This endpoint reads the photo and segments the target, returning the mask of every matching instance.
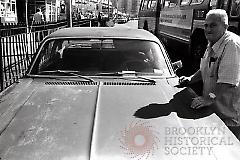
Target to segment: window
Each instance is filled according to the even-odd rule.
[[[48,42],[48,46],[47,44],[44,49],[41,51],[41,57],[42,55],[39,66],[39,70],[43,69],[41,68],[46,68],[48,66],[52,63],[54,63],[50,60],[52,60],[53,55],[55,55],[55,53],[53,54],[52,55],[53,51],[52,52],[54,42],[53,41],[49,43]]]
[[[165,7],[173,7],[177,6],[178,2],[178,0],[171,0],[169,1],[165,1]]]
[[[170,2],[169,0],[166,0],[164,4],[164,7],[168,7]]]
[[[223,0],[223,6],[221,6],[221,8],[227,11],[228,10],[228,6],[229,0]]]
[[[210,3],[211,10],[212,9],[216,9],[217,7],[217,0],[211,0]]]
[[[188,5],[190,2],[190,0],[182,0],[181,3],[181,5]]]
[[[230,11],[231,14],[229,15],[236,17],[234,16],[239,16],[240,14],[240,0],[233,0],[231,6],[231,13]]]
[[[151,8],[156,9],[157,5],[157,0],[152,0],[151,3]]]
[[[152,0],[149,0],[148,3],[148,8],[147,6],[148,9],[152,7],[151,6]]]
[[[97,73],[121,71],[128,70],[152,74],[154,73],[159,74],[163,74],[166,76],[170,75],[164,56],[164,50],[161,50],[160,46],[154,42],[148,41],[139,40],[117,39],[68,39],[70,40],[64,39],[66,40],[53,40],[46,42],[42,49],[38,58],[40,63],[35,65],[39,74],[45,74],[45,71],[66,70],[71,70],[78,71],[84,74],[89,75],[93,75]]]
[[[141,8],[141,10],[146,10],[147,9],[148,1],[149,0],[143,0],[142,3],[143,1]]]
[[[203,2],[205,0],[192,0],[191,4],[199,4]]]
[[[3,17],[4,15],[5,7],[3,2],[1,2],[0,5],[0,17]]]
[[[3,0],[5,1],[0,1],[0,17],[10,18],[15,17],[16,17],[16,0],[10,0],[12,1]],[[8,19],[11,21],[12,21],[12,19]],[[8,21],[7,19],[4,20]]]

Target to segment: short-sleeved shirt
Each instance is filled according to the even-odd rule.
[[[210,92],[214,92],[217,84],[218,83],[231,84],[229,85],[234,86],[226,93],[221,93],[222,97],[216,104],[219,112],[224,118],[223,120],[225,124],[230,126],[235,125],[240,125],[240,84],[239,86],[240,78],[240,37],[232,32],[227,31],[211,48],[209,44],[207,49],[203,58],[203,64],[201,60],[201,66],[200,66],[202,73],[203,80],[205,84],[204,85],[203,95],[207,96]],[[215,62],[211,63],[210,61],[211,57],[215,58]]]
[[[231,84],[237,86],[239,86],[240,78],[240,37],[237,35],[233,33],[227,31],[220,40],[220,41],[213,45],[213,49],[215,53],[221,54],[221,53],[224,48],[224,54],[219,65],[218,74],[218,79],[217,83],[224,83]]]

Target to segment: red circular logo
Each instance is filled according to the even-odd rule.
[[[158,132],[154,130],[154,127],[147,121],[145,122],[140,120],[135,123],[136,122],[133,122],[121,132],[121,138],[119,139],[121,144],[120,146],[129,157],[135,159],[148,159],[149,157],[154,155],[155,150],[159,149],[158,148],[158,142],[160,141],[156,135]]]

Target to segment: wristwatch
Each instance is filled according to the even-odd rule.
[[[216,97],[217,96],[213,93],[209,93],[209,95],[210,99],[214,100]]]

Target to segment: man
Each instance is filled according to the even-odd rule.
[[[202,80],[203,84],[203,89],[202,96],[197,97],[193,99],[191,106],[192,108],[197,109],[203,107],[211,107],[212,109],[223,121],[236,136],[239,140],[240,138],[240,73],[240,37],[232,32],[227,31],[228,25],[228,17],[225,10],[219,9],[215,9],[209,11],[206,16],[205,23],[205,35],[208,41],[208,45],[205,53],[202,59],[201,58],[200,68],[195,74],[189,77],[180,77],[180,84],[185,83],[192,84]]]
[[[44,21],[44,17],[42,13],[40,8],[37,8],[36,12],[37,11],[34,15],[33,18],[33,22],[38,23],[40,23]]]
[[[102,25],[102,16],[100,12],[98,14],[98,27],[101,27]]]

